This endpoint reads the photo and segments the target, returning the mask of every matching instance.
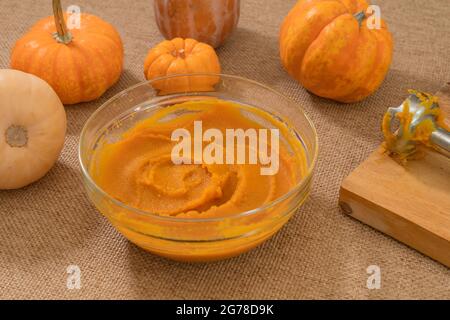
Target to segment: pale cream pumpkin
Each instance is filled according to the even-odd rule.
[[[58,158],[63,146],[66,132],[66,115],[64,107],[54,90],[43,80],[33,75],[16,70],[2,69],[0,75],[0,189],[14,189],[21,188],[36,181],[44,176],[52,167]]]

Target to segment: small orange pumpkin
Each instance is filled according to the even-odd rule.
[[[144,64],[144,73],[147,80],[153,79],[165,76],[176,75],[204,73],[212,73],[217,74],[221,72],[220,62],[215,51],[210,45],[191,39],[176,38],[170,41],[165,40],[150,50]],[[155,89],[160,90],[164,93],[190,91],[209,91],[218,82],[219,78],[210,76],[200,76],[192,78],[182,77],[176,77],[162,81],[157,81],[152,84]]]
[[[171,39],[176,37],[187,38],[192,38],[207,43],[216,48],[222,44],[231,34],[235,29],[238,23],[240,14],[240,0],[154,0],[154,7],[155,17],[159,29],[166,39]]]
[[[67,29],[60,0],[53,0],[54,16],[44,18],[31,28],[28,33],[18,40],[12,52],[11,59],[11,68],[36,75],[50,84],[64,104],[74,104],[94,100],[98,98],[119,79],[122,71],[124,54],[122,42],[120,36],[113,26],[96,16],[87,14],[81,14],[79,28]]]
[[[331,1],[311,0],[300,0],[284,20],[280,33],[280,53],[282,64],[291,76],[297,80],[309,91],[319,96],[346,103],[356,102],[362,100],[376,91],[383,81],[387,73],[392,60],[393,42],[391,35],[386,25],[381,19],[381,29],[372,29],[368,27],[366,12],[369,4],[364,0],[335,0]]]

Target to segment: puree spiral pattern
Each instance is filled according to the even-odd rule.
[[[161,114],[157,113],[126,132],[118,142],[110,144],[106,143],[96,152],[94,165],[91,169],[92,175],[101,188],[116,199],[133,207],[159,215],[198,218],[226,216],[257,208],[283,195],[295,186],[301,178],[302,170],[306,166],[299,154],[288,150],[296,147],[282,144],[279,149],[279,171],[273,175],[261,175],[261,164],[174,164],[170,155],[177,142],[170,139],[173,131],[181,127],[193,133],[195,121],[201,121],[205,130],[209,128],[214,128],[224,132],[231,127],[243,129],[263,129],[261,125],[241,114],[239,105],[223,101],[195,101],[172,106],[164,109]],[[188,109],[192,111],[167,121],[161,121],[162,116]],[[269,114],[259,114],[268,118]]]

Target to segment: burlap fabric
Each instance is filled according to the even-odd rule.
[[[77,156],[77,147],[82,126],[93,111],[114,94],[143,80],[143,60],[149,48],[162,40],[154,21],[151,0],[118,0],[96,1],[65,1],[63,5],[78,4],[85,11],[98,15],[115,24],[123,37],[126,53],[125,70],[119,83],[97,102],[67,107],[68,129],[66,144],[58,163],[45,178],[24,190],[0,192],[0,298],[143,298],[166,299],[204,298],[208,299],[281,298],[370,298],[450,298],[450,271],[442,265],[398,242],[344,215],[337,206],[339,183],[347,175],[375,149],[382,139],[379,131],[381,116],[388,106],[398,105],[405,97],[407,88],[417,88],[434,92],[450,78],[450,2],[446,0],[377,0],[395,38],[395,58],[387,79],[379,91],[367,100],[353,105],[340,105],[310,95],[284,72],[278,59],[278,33],[280,22],[294,4],[295,0],[243,0],[241,20],[237,31],[225,46],[218,51],[225,73],[236,74],[265,83],[295,100],[305,109],[316,125],[320,140],[320,158],[310,199],[282,231],[262,246],[245,255],[223,262],[195,265],[176,263],[146,253],[123,239],[95,209],[88,200],[83,189]],[[51,13],[51,1],[16,0],[0,0],[0,68],[9,67],[9,53],[15,41],[38,19]],[[68,290],[66,286],[66,267],[73,264],[78,265],[82,272],[82,290]],[[377,264],[381,269],[382,281],[380,290],[368,290],[366,267]]]

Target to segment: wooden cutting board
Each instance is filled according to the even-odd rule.
[[[440,262],[450,268],[450,160],[444,156],[432,150],[427,150],[425,158],[408,162],[406,166],[402,166],[385,154],[380,149],[375,152],[343,181],[340,190],[340,205],[345,213],[383,232]],[[447,124],[450,124],[450,82],[438,94],[441,107],[447,115]]]

